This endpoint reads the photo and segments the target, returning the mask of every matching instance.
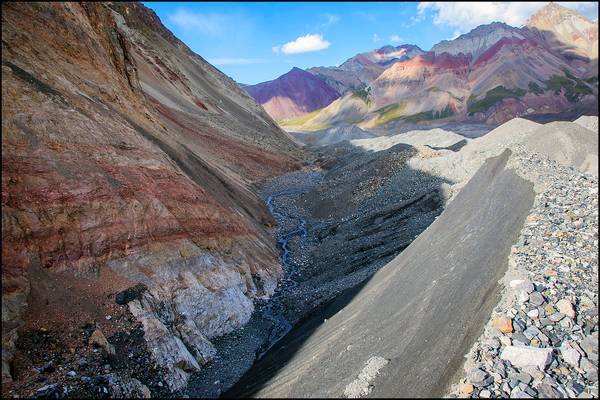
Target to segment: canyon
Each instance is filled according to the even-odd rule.
[[[597,25],[551,2],[520,29],[494,22],[425,51],[414,45],[389,46],[359,54],[337,67],[296,68],[280,78],[257,85],[239,85],[177,39],[143,3],[2,3],[2,397],[187,397],[456,397],[597,396],[598,274],[598,182],[597,53]],[[521,351],[543,353],[543,365],[522,364]]]

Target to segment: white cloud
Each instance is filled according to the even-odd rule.
[[[273,52],[277,53],[290,54],[294,54],[317,51],[325,49],[329,47],[332,44],[326,40],[324,40],[322,35],[314,34],[309,34],[296,38],[295,40],[284,44],[272,47]]]
[[[417,15],[412,16],[407,20],[403,20],[399,25],[403,28],[409,28],[422,22],[425,18],[425,14],[424,11],[426,10],[420,10],[419,8],[419,11]]]
[[[332,26],[338,23],[342,19],[338,15],[326,13],[320,15],[319,20],[324,20],[324,22],[316,24],[311,27],[307,25],[307,29],[311,31],[316,31],[323,32],[328,30]]]
[[[391,35],[390,38],[389,38],[392,43],[399,43],[403,41],[403,40],[400,36],[396,35]]]
[[[340,21],[340,17],[334,14],[327,14],[325,15],[327,20],[324,24],[320,25],[324,28],[326,28],[335,24]]]
[[[213,59],[208,59],[209,62],[214,65],[240,65],[255,64],[264,63],[269,60],[257,58],[215,58]]]
[[[228,18],[223,15],[214,13],[204,14],[182,9],[178,9],[174,14],[169,15],[169,20],[182,29],[193,30],[212,36],[218,36],[224,33],[224,29],[228,23]]]
[[[548,3],[540,2],[421,2],[418,6],[418,15],[423,16],[428,11],[433,12],[433,20],[435,24],[456,28],[462,32],[466,32],[481,24],[487,24],[496,21],[501,21],[514,26],[520,26],[524,24],[527,18],[545,6]],[[589,2],[565,2],[559,4],[579,11],[586,15],[597,13],[598,8],[597,3]]]
[[[380,41],[380,38],[375,32],[372,37],[373,42],[376,43]]]

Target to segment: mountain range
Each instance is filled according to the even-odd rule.
[[[452,40],[440,41],[427,52],[414,45],[389,46],[356,55],[337,67],[310,67],[305,71],[319,78],[325,85],[316,85],[296,69],[266,84],[251,85],[244,88],[287,130],[311,131],[352,124],[364,129],[390,129],[402,124],[425,124],[449,121],[472,121],[499,124],[517,116],[569,113],[596,112],[598,101],[598,66],[597,62],[598,22],[593,22],[576,12],[554,3],[550,3],[517,28],[498,21],[482,25]],[[278,103],[277,112],[271,111],[274,100]],[[339,94],[337,98],[327,95],[333,90]],[[288,80],[295,76],[303,76],[293,83]],[[322,107],[317,107],[327,98],[332,99]]]

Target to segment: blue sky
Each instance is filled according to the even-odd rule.
[[[295,67],[329,66],[338,65],[355,54],[388,45],[415,44],[427,51],[440,40],[450,39],[479,25],[497,20],[516,26],[521,26],[528,17],[546,3],[504,3],[372,2],[297,2],[281,3],[221,2],[179,3],[143,2],[153,9],[168,28],[192,49],[238,82],[252,84],[273,79]],[[599,18],[597,3],[573,2],[561,4],[577,10],[592,20]]]

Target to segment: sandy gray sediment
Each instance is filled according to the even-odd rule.
[[[352,382],[370,357],[377,356],[390,360],[374,379],[371,395],[377,397],[440,396],[463,361],[462,357],[480,330],[498,299],[497,280],[503,275],[510,246],[518,233],[533,201],[533,185],[515,174],[505,166],[511,154],[507,152],[487,161],[474,177],[447,207],[442,215],[403,252],[374,275],[343,309],[321,324],[306,338],[299,328],[298,336],[303,336],[301,343],[294,343],[295,356],[282,366],[275,357],[261,362],[237,385],[235,394],[262,397],[297,397],[307,393],[316,396],[341,397],[346,386]],[[289,345],[283,339],[281,346]]]
[[[514,168],[523,176],[535,183],[536,199],[517,241],[512,247],[509,262],[510,267],[502,282],[504,287],[502,299],[493,312],[484,332],[469,351],[462,379],[453,386],[449,395],[455,397],[555,397],[598,397],[598,184],[597,177],[577,170],[521,147],[515,153]],[[533,352],[547,350],[547,356],[537,365]]]

